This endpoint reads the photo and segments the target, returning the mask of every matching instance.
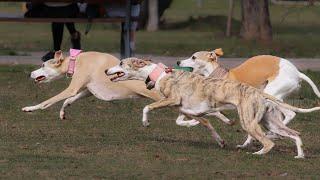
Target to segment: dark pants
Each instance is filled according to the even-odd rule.
[[[74,23],[61,23],[53,22],[51,25],[52,29],[53,43],[54,51],[57,51],[61,49],[62,40],[63,38],[64,26],[65,24],[70,34],[72,35],[77,32],[75,28],[75,27]],[[80,49],[80,47],[74,47],[72,48],[79,49]]]
[[[71,5],[60,7],[53,7],[45,6],[44,4],[44,10],[46,17],[55,18],[74,18],[77,16],[78,12],[78,8],[76,4],[71,4]],[[64,27],[65,24],[67,28],[70,34],[70,35],[74,35],[77,31],[76,32],[75,26],[73,22],[63,23],[53,22],[51,26],[52,29],[53,43],[54,50],[57,51],[61,49],[61,45],[63,37]],[[73,48],[80,49],[80,43],[75,43],[77,44],[73,44]]]

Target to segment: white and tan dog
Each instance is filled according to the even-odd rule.
[[[301,80],[305,80],[312,88],[315,94],[320,98],[320,93],[317,87],[309,77],[302,73],[289,61],[279,57],[268,55],[261,55],[253,57],[247,60],[242,64],[232,69],[228,70],[222,67],[218,62],[218,58],[223,55],[223,52],[221,48],[212,51],[200,51],[193,54],[190,58],[176,62],[180,67],[193,67],[193,72],[209,77],[224,78],[241,82],[246,83],[254,87],[263,89],[264,92],[273,96],[282,101],[287,96],[299,88]],[[293,111],[282,109],[282,111],[285,117],[282,123],[287,124],[295,117],[295,113]],[[244,144],[237,147],[245,147],[250,144],[253,138],[248,137]]]
[[[302,148],[302,142],[297,131],[292,130],[284,125],[281,120],[282,116],[281,112],[277,107],[286,108],[298,112],[308,112],[320,110],[320,107],[309,109],[302,109],[294,107],[277,100],[276,99],[249,85],[226,79],[220,79],[208,78],[192,73],[180,71],[175,71],[169,74],[163,69],[157,76],[155,80],[155,88],[164,98],[143,108],[143,117],[142,121],[145,126],[149,124],[148,122],[147,113],[152,110],[167,106],[179,106],[181,111],[186,114],[193,116],[200,116],[217,111],[223,110],[225,105],[233,105],[237,107],[241,125],[246,132],[263,144],[263,148],[253,154],[264,154],[271,150],[274,144],[263,132],[258,123],[262,123],[270,131],[279,135],[293,139],[296,143],[298,155],[295,158],[303,158],[304,154]],[[121,64],[112,68],[107,71],[107,75],[118,75],[111,80],[115,82],[129,80],[139,80],[146,81],[155,72],[159,72],[160,66],[153,63],[149,60],[143,60],[135,58],[129,58],[122,60]]]
[[[116,65],[120,62],[117,58],[109,54],[96,52],[85,52],[77,55],[76,62],[75,71],[69,86],[63,91],[57,95],[35,106],[29,106],[22,108],[23,111],[28,112],[38,110],[43,110],[60,101],[66,99],[60,111],[60,118],[65,119],[65,107],[66,107],[78,99],[92,95],[99,99],[107,101],[138,97],[147,97],[157,101],[160,97],[157,92],[148,90],[145,87],[144,83],[140,81],[130,81],[115,83],[111,82],[109,77],[105,77],[105,70]],[[56,79],[58,79],[66,75],[68,68],[70,57],[64,57],[61,51],[56,51],[54,58],[42,64],[41,68],[32,72],[31,77],[38,83],[50,82]]]
[[[301,80],[305,80],[312,88],[315,94],[320,98],[320,93],[317,87],[309,77],[302,73],[289,61],[279,57],[268,55],[264,55],[254,56],[235,68],[228,70],[222,67],[218,62],[218,58],[223,55],[223,52],[221,48],[211,51],[200,51],[193,54],[190,58],[176,62],[180,67],[192,67],[194,72],[205,76],[206,77],[213,76],[217,78],[225,78],[245,83],[257,88],[263,88],[264,92],[273,96],[282,101],[287,96],[299,88]],[[294,116],[288,118],[283,122],[287,125]]]

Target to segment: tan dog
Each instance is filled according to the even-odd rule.
[[[200,51],[193,54],[190,58],[177,62],[178,65],[182,67],[192,67],[194,72],[205,76],[206,77],[225,78],[241,82],[246,83],[257,88],[261,88],[264,92],[273,96],[282,101],[288,95],[299,88],[301,80],[304,80],[310,85],[317,96],[320,97],[320,93],[317,87],[311,79],[304,74],[298,71],[298,69],[289,61],[279,57],[267,55],[262,55],[253,57],[247,60],[242,64],[232,69],[228,70],[219,65],[218,58],[224,54],[221,48],[220,48],[213,51]],[[285,109],[281,109],[285,117],[283,121],[284,124],[288,124],[295,116],[295,112]],[[253,139],[249,136],[243,145],[237,146],[243,148],[250,144]]]
[[[120,61],[115,57],[109,54],[94,52],[86,52],[80,54],[77,58],[75,72],[70,83],[69,87],[59,94],[37,105],[22,108],[23,111],[28,112],[40,109],[45,109],[58,102],[59,101],[66,99],[60,111],[60,118],[65,120],[65,108],[77,100],[81,98],[93,95],[99,99],[107,101],[138,97],[146,97],[155,100],[159,100],[160,98],[159,94],[154,90],[148,90],[143,82],[135,80],[115,83],[111,82],[109,77],[105,77],[105,70],[120,63]],[[61,51],[57,51],[54,58],[42,64],[41,68],[32,72],[31,77],[38,83],[50,82],[56,79],[63,77],[67,72],[70,57],[64,57]],[[216,140],[221,147],[224,147],[224,141],[215,130],[208,120],[199,117],[197,120],[183,121],[185,115],[181,114],[176,121],[177,125],[184,126],[191,126],[196,125],[200,122],[204,126],[209,129],[214,140]]]
[[[303,158],[304,154],[302,148],[302,142],[297,131],[292,130],[283,124],[280,118],[282,115],[277,107],[286,108],[298,112],[308,112],[320,110],[320,107],[309,109],[302,109],[291,106],[281,102],[257,89],[242,83],[225,79],[221,79],[205,78],[197,74],[180,71],[173,72],[168,74],[164,69],[155,80],[155,88],[164,98],[143,108],[143,124],[148,125],[147,113],[152,110],[167,106],[180,106],[180,112],[194,116],[200,116],[217,111],[223,110],[225,105],[233,105],[237,107],[241,125],[244,130],[250,135],[259,141],[263,144],[263,148],[253,154],[264,154],[271,150],[274,144],[263,132],[258,123],[260,122],[273,133],[293,139],[296,143],[298,154],[295,158]],[[123,59],[120,65],[113,67],[107,71],[107,75],[119,75],[111,79],[115,82],[135,79],[145,81],[152,76],[149,76],[159,69],[159,65],[154,64],[149,60],[143,60],[135,58]]]
[[[104,71],[109,68],[119,64],[120,61],[115,57],[109,54],[96,52],[84,52],[77,57],[76,62],[75,72],[70,83],[69,87],[57,95],[37,105],[22,108],[23,111],[28,112],[40,109],[45,109],[62,100],[66,99],[60,111],[60,118],[65,119],[65,107],[66,107],[78,99],[88,96],[93,95],[99,99],[107,101],[137,97],[147,97],[157,101],[160,98],[157,92],[148,90],[145,87],[144,83],[140,81],[130,81],[115,83],[111,82],[110,78],[106,77]],[[42,64],[41,68],[32,72],[31,76],[37,83],[50,82],[65,76],[68,68],[70,57],[64,57],[61,51],[56,51],[54,58]]]

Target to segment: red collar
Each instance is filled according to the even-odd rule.
[[[75,64],[76,58],[82,51],[83,50],[74,49],[70,49],[69,53],[70,52],[69,62],[68,69],[66,76],[67,74],[67,77],[72,77],[74,73],[75,69]]]

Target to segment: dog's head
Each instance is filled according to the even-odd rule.
[[[193,72],[203,75],[207,75],[211,73],[215,68],[219,66],[218,61],[217,63],[218,57],[219,57],[223,55],[223,52],[221,48],[210,51],[200,51],[193,54],[190,58],[183,60],[177,62],[178,65],[182,67],[191,67],[193,68]]]
[[[137,58],[127,58],[122,60],[121,60],[120,64],[109,69],[105,70],[106,75],[110,76],[111,75],[116,75],[110,79],[114,82],[120,81],[129,80],[145,80],[152,71],[156,66],[151,60],[145,60]]]
[[[63,76],[66,72],[65,68],[62,67],[63,62],[65,58],[63,56],[62,51],[59,51],[55,52],[54,58],[47,61],[42,64],[40,68],[32,72],[31,73],[30,77],[35,80],[36,83],[49,82],[50,82],[59,78]]]

